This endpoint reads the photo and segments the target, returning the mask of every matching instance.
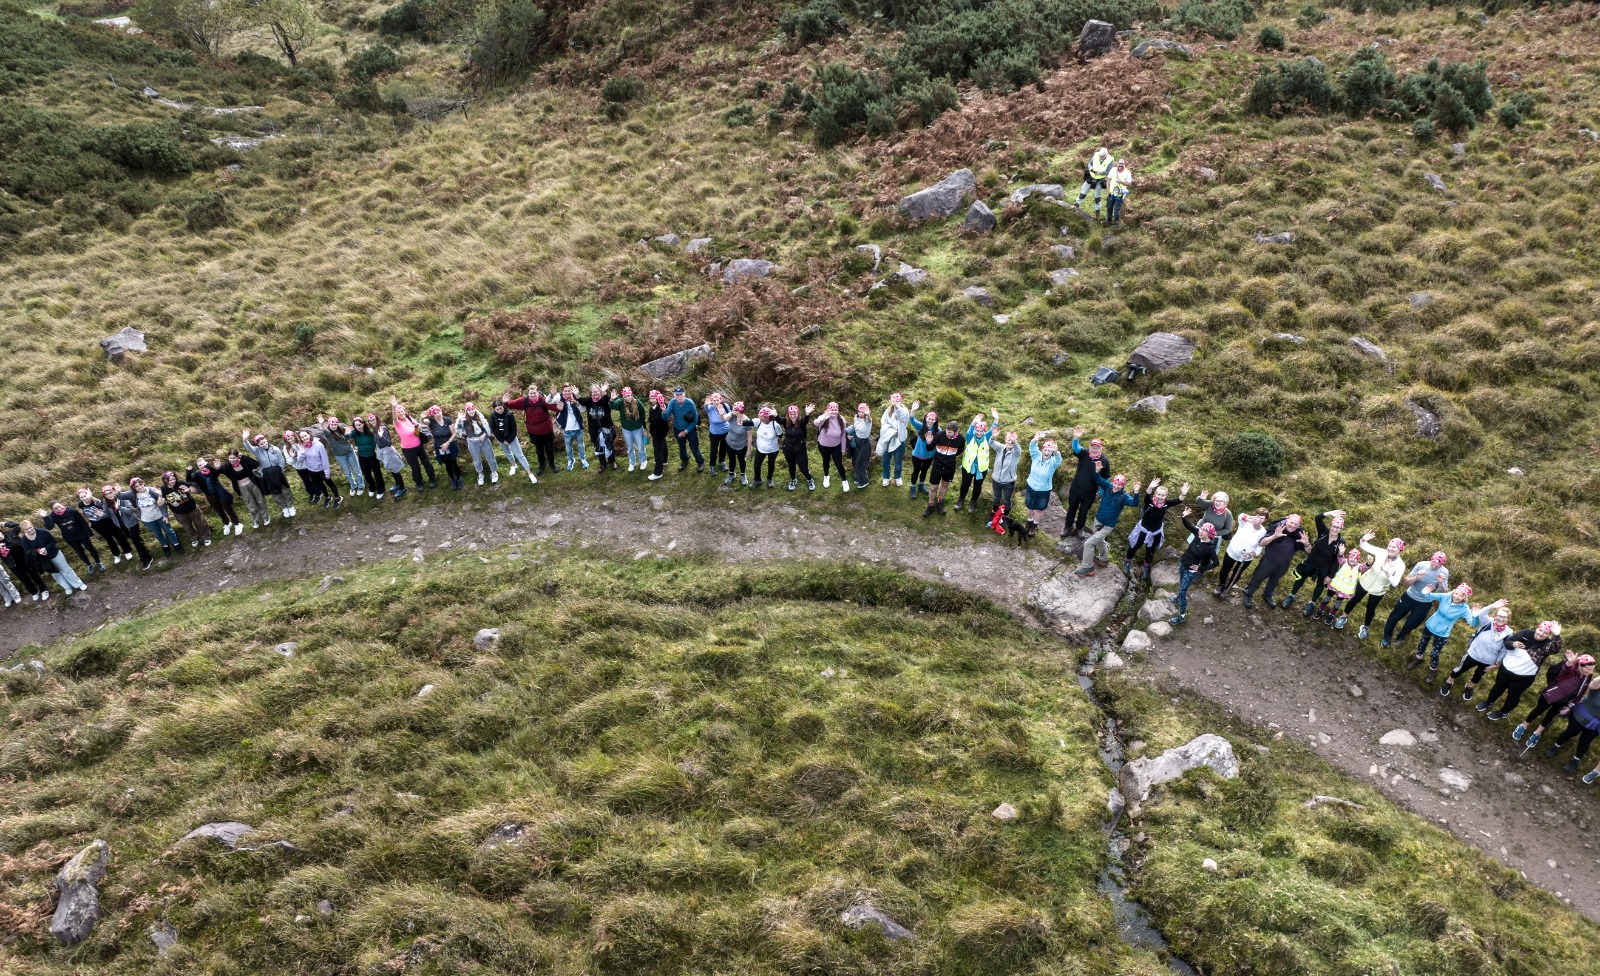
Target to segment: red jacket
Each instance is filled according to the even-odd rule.
[[[520,397],[504,402],[508,410],[522,410],[525,414],[525,428],[530,435],[550,435],[554,432],[549,408],[542,396],[532,397]]]

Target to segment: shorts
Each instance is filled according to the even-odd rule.
[[[1035,490],[1030,487],[1025,487],[1024,492],[1026,509],[1030,511],[1043,511],[1048,509],[1051,496],[1050,490]]]
[[[930,483],[938,484],[952,480],[958,465],[957,458],[953,455],[937,455],[934,459],[931,468]]]

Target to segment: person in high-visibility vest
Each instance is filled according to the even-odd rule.
[[[1119,225],[1125,200],[1131,189],[1132,175],[1124,159],[1118,159],[1109,176],[1109,191],[1106,222],[1113,226]]]
[[[1086,168],[1083,183],[1075,205],[1080,206],[1092,188],[1094,192],[1094,212],[1098,215],[1102,207],[1102,196],[1107,187],[1109,174],[1113,164],[1113,157],[1105,147],[1101,147],[1096,150]]]

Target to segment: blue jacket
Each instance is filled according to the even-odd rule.
[[[1479,615],[1473,612],[1469,602],[1457,603],[1452,602],[1450,592],[1428,594],[1429,599],[1439,602],[1439,605],[1428,619],[1425,626],[1428,631],[1436,636],[1443,637],[1449,636],[1456,621],[1465,619],[1473,627],[1479,624]]]
[[[1036,440],[1030,442],[1029,448],[1031,464],[1026,483],[1028,488],[1034,491],[1052,491],[1054,474],[1062,462],[1062,455],[1058,452],[1047,459],[1044,458]]]
[[[674,398],[667,401],[666,413],[672,424],[675,431],[687,431],[698,426],[699,412],[695,404],[687,398],[680,402]]]
[[[909,424],[915,435],[913,439],[912,457],[916,459],[930,459],[934,453],[932,447],[920,436],[924,429],[924,424],[914,418],[910,418]]]
[[[1096,520],[1100,525],[1115,528],[1125,507],[1138,505],[1138,496],[1127,491],[1117,492],[1110,481],[1096,473],[1095,478],[1101,492],[1099,505],[1096,514]]]

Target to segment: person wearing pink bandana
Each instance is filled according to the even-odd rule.
[[[1498,666],[1506,653],[1505,641],[1512,633],[1509,628],[1510,609],[1503,605],[1488,616],[1487,622],[1482,623],[1474,635],[1458,666],[1450,672],[1441,688],[1440,695],[1447,698],[1451,695],[1455,682],[1470,669],[1473,673],[1465,683],[1462,701],[1472,700],[1476,686],[1484,677],[1486,670]]]
[[[765,484],[770,489],[775,487],[775,471],[776,459],[781,450],[783,427],[778,421],[774,409],[766,404],[758,408],[758,418],[754,430],[756,456],[753,473],[755,477],[752,487],[758,489],[763,485],[762,470],[763,462],[766,466]]]
[[[1448,640],[1457,621],[1465,619],[1470,627],[1476,627],[1485,613],[1492,613],[1507,602],[1502,599],[1481,608],[1472,608],[1468,602],[1473,592],[1468,584],[1462,583],[1449,592],[1430,593],[1430,599],[1438,604],[1427,620],[1415,654],[1407,665],[1407,670],[1416,669],[1431,646],[1431,657],[1428,680],[1430,684],[1439,669],[1440,652]]]
[[[816,486],[810,472],[807,443],[808,419],[815,409],[813,404],[807,404],[803,416],[798,406],[792,404],[787,407],[787,417],[783,424],[782,446],[789,477],[788,489],[794,492],[797,488],[797,472],[807,480],[808,490],[814,491]]]
[[[822,461],[822,482],[824,490],[831,487],[830,464],[837,468],[843,491],[848,493],[850,486],[844,463],[844,452],[846,441],[846,422],[840,414],[838,402],[829,402],[821,415],[813,423],[818,429],[817,442]]]
[[[929,494],[927,481],[932,467],[935,455],[933,444],[938,432],[938,414],[930,409],[920,423],[914,416],[907,421],[915,434],[911,452],[912,460],[911,485],[908,496],[914,499],[919,491],[925,495]]]
[[[1129,549],[1123,565],[1124,572],[1132,579],[1132,564],[1141,545],[1146,549],[1141,579],[1149,580],[1152,562],[1164,543],[1164,523],[1168,510],[1168,491],[1160,482],[1160,478],[1153,478],[1147,486],[1140,516],[1129,538]],[[1178,500],[1182,503],[1187,497],[1189,483],[1183,483]]]
[[[1313,615],[1318,597],[1336,571],[1348,547],[1342,536],[1342,531],[1345,524],[1345,513],[1341,510],[1331,510],[1314,517],[1317,534],[1309,551],[1296,568],[1290,592],[1283,598],[1282,607],[1287,608],[1293,604],[1302,586],[1309,580],[1313,581],[1313,587],[1303,613],[1308,619]]]
[[[876,449],[882,460],[882,487],[888,487],[892,475],[896,486],[902,485],[902,468],[906,444],[912,435],[911,428],[914,411],[920,407],[920,401],[913,401],[909,410],[904,406],[902,393],[896,392],[890,395],[890,400],[879,420],[880,431]]]
[[[983,485],[992,457],[991,445],[993,434],[989,421],[980,413],[974,417],[963,436],[965,442],[960,462],[960,482],[956,512],[965,511],[969,489],[972,497],[972,512],[980,511]],[[998,423],[998,412],[991,408],[990,414],[994,423]]]
[[[666,398],[660,391],[652,389],[648,394],[648,404],[647,422],[651,437],[654,459],[653,471],[646,480],[655,481],[664,477],[665,466],[668,460],[669,438],[672,432],[672,423],[668,410]]]
[[[730,488],[737,477],[744,488],[749,486],[746,461],[748,451],[750,430],[756,425],[745,413],[745,404],[741,401],[729,405],[725,403],[714,404],[714,409],[723,417],[725,428],[723,438],[723,458],[728,473],[722,485]]]

